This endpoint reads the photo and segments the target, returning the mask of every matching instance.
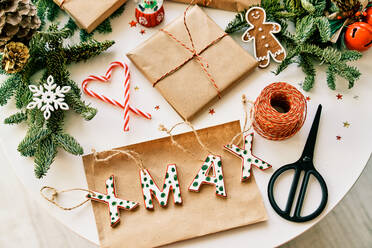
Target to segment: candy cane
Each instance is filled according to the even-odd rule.
[[[128,65],[117,61],[111,63],[109,68],[104,76],[99,76],[91,75],[86,78],[82,83],[82,87],[84,92],[88,95],[96,98],[102,101],[113,105],[122,108],[124,111],[124,131],[129,131],[129,110],[136,114],[147,119],[151,119],[151,115],[140,110],[136,108],[131,107],[129,103],[130,93],[130,74]],[[117,101],[109,97],[107,97],[101,94],[97,94],[97,93],[87,88],[88,84],[92,81],[106,82],[111,79],[112,72],[115,67],[119,67],[124,69],[124,105]]]

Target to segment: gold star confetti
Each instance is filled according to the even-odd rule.
[[[139,90],[139,88],[140,87],[136,86],[135,85],[134,90],[138,91],[136,90]]]
[[[350,123],[346,121],[347,122],[343,122],[343,127],[347,128],[350,127],[351,124]]]

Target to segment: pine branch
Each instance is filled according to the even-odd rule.
[[[47,15],[47,19],[52,22],[55,21],[55,20],[58,16],[60,9],[60,7],[52,1],[48,1],[48,8]]]
[[[234,19],[228,24],[225,30],[226,33],[233,33],[241,30],[245,28],[249,28],[250,25],[246,22],[245,17],[247,10],[244,10],[237,14],[236,15]]]
[[[60,110],[54,111],[52,112],[51,116],[48,120],[47,124],[46,125],[47,129],[50,130],[50,133],[58,133],[63,131],[63,127],[65,115],[63,110],[59,109]]]
[[[116,42],[112,41],[106,41],[102,42],[94,41],[87,41],[89,42],[84,42],[80,44],[68,47],[62,51],[67,64],[81,62],[79,61],[84,61],[90,58],[98,55],[109,48],[110,47]]]
[[[79,33],[80,39],[82,42],[86,42],[93,39],[94,32],[88,33],[88,32],[84,30],[80,30],[80,35]]]
[[[306,16],[298,21],[296,25],[296,29],[295,40],[299,43],[305,43],[314,33],[316,29],[315,23],[315,19],[311,16]]]
[[[23,156],[25,150],[26,152],[28,147],[32,147],[38,144],[39,143],[51,133],[49,130],[41,128],[34,127],[30,127],[30,128],[27,133],[25,138],[22,140],[18,146],[18,150]]]
[[[11,76],[4,81],[0,87],[0,104],[1,106],[6,105],[8,101],[14,94],[19,84],[19,82],[20,78],[18,74],[14,74],[16,75]]]
[[[305,54],[301,54],[300,56],[300,60],[299,64],[303,71],[306,75],[305,79],[302,86],[305,91],[309,91],[313,87],[315,80],[316,72],[313,64],[309,56]]]
[[[297,57],[297,49],[292,49],[291,51],[290,49],[286,57],[282,62],[277,68],[275,72],[273,73],[276,75],[280,74],[283,71],[291,64],[293,63],[293,59],[296,55]]]
[[[72,36],[76,30],[78,30],[78,27],[75,22],[72,18],[69,18],[69,19],[65,26],[63,27],[66,29],[72,30],[71,31],[70,33],[71,35]]]
[[[118,17],[122,15],[125,9],[126,3],[125,3],[117,9],[108,19],[112,20],[113,19]]]
[[[319,17],[315,19],[315,23],[318,29],[320,37],[321,37],[321,41],[325,43],[329,41],[331,37],[331,31],[330,24],[327,18],[325,17]]]
[[[29,85],[28,81],[27,83],[21,81],[17,89],[15,97],[16,101],[16,106],[18,109],[22,109],[22,108],[27,106],[27,105],[32,99],[32,94],[28,87]]]
[[[330,89],[334,90],[336,89],[335,80],[335,71],[336,71],[332,65],[330,66],[329,66],[326,73],[327,75],[327,84]]]
[[[34,173],[35,171],[35,176],[40,179],[41,178],[46,175],[46,174],[49,169],[51,164],[53,163],[57,153],[57,148],[55,144],[53,142],[51,137],[49,135],[49,137],[43,140],[39,143],[35,152],[35,168]]]
[[[105,34],[107,33],[111,33],[112,31],[112,29],[111,24],[109,19],[107,19],[103,21],[95,30],[96,31],[99,33]]]
[[[19,112],[10,116],[4,120],[4,124],[18,124],[22,122],[27,120],[27,114],[24,112]]]
[[[56,144],[60,146],[66,151],[74,155],[81,155],[84,153],[83,149],[77,141],[71,136],[67,134],[54,134],[53,136],[53,140],[55,143]]]
[[[357,51],[351,50],[347,50],[343,51],[343,52],[341,56],[341,61],[355,61],[361,58],[362,57],[362,53]]]
[[[67,93],[65,98],[66,102],[70,107],[72,109],[77,113],[81,115],[86,121],[90,120],[96,115],[97,111],[96,109],[91,107],[80,99],[80,98],[73,94],[69,93]]]

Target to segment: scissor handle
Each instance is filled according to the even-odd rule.
[[[328,192],[326,184],[322,176],[314,169],[309,170],[305,170],[305,174],[302,182],[300,191],[293,216],[290,215],[291,210],[293,205],[295,194],[298,186],[300,175],[303,170],[295,164],[290,164],[292,165],[287,165],[280,168],[274,173],[269,182],[268,189],[268,195],[270,203],[275,211],[282,217],[290,221],[297,222],[305,222],[313,219],[320,215],[326,206],[328,198]],[[322,197],[321,202],[318,208],[312,213],[306,216],[301,216],[301,212],[310,175],[313,175],[318,181],[321,187],[322,193]],[[291,186],[287,203],[284,211],[278,206],[274,198],[274,185],[279,176],[289,170],[294,170],[295,172],[293,181]]]

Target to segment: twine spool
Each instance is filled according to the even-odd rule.
[[[256,132],[266,139],[273,140],[283,140],[291,137],[299,131],[303,125],[306,119],[307,109],[307,105],[305,97],[296,88],[289,84],[282,82],[274,83],[264,88],[260,95],[256,100],[254,106],[254,115],[252,124]]]

